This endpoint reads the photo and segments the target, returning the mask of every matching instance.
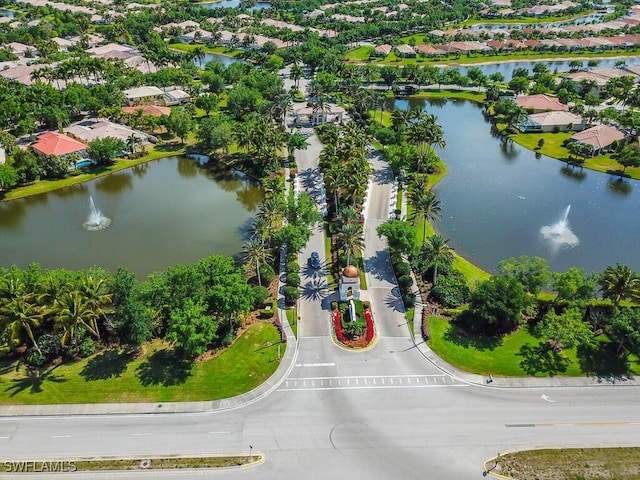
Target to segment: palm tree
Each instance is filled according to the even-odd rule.
[[[294,63],[291,67],[290,72],[290,76],[294,83],[297,90],[299,87],[299,81],[304,75],[304,71],[303,67],[299,64],[298,63]]]
[[[82,280],[79,287],[79,291],[86,299],[96,315],[92,326],[98,338],[100,337],[100,334],[97,322],[99,318],[106,318],[108,314],[112,313],[114,311],[109,307],[112,303],[112,294],[106,292],[106,283],[104,279],[94,277],[91,275],[87,275]]]
[[[20,342],[21,333],[25,332],[38,352],[42,354],[34,336],[33,330],[39,326],[44,314],[42,309],[36,302],[35,294],[30,293],[26,293],[4,302],[0,306],[0,331],[9,330],[9,342],[12,347]]]
[[[287,134],[287,146],[289,159],[293,159],[295,155],[295,150],[305,150],[309,144],[306,136],[298,131],[294,131],[293,133]]]
[[[426,240],[426,228],[428,222],[432,222],[440,218],[441,210],[440,201],[436,199],[434,192],[429,191],[422,193],[423,192],[412,191],[410,193],[409,200],[413,207],[412,223],[414,226],[416,222],[421,219],[424,221],[423,230],[423,244]]]
[[[337,228],[340,228],[346,225],[354,224],[358,223],[359,219],[359,213],[353,206],[347,205],[341,208],[335,218],[334,221]]]
[[[64,332],[61,338],[61,345],[66,345],[71,338],[74,342],[77,346],[77,338],[78,328],[83,328],[98,338],[98,334],[94,327],[98,314],[93,308],[89,300],[81,294],[79,290],[75,290],[64,294],[58,299],[54,307],[55,315],[55,330]]]
[[[433,148],[435,147],[444,148],[446,145],[443,134],[443,129],[437,122],[437,117],[429,114],[424,116],[423,116],[409,127],[407,134],[409,143],[416,145],[420,154],[426,154],[426,146]]]
[[[438,267],[450,267],[454,259],[453,251],[447,244],[448,240],[437,234],[428,238],[428,242],[423,243],[423,250],[430,264],[433,268],[433,285],[435,286],[437,277]]]
[[[617,263],[615,267],[608,266],[602,274],[598,282],[601,288],[603,298],[611,299],[616,307],[622,299],[629,298],[636,301],[640,300],[640,276],[631,270],[628,266]]]
[[[260,240],[251,239],[243,245],[243,258],[246,264],[255,264],[255,269],[258,281],[258,285],[262,285],[260,274],[260,263],[261,261],[266,263],[271,257],[268,251]]]
[[[361,225],[356,223],[343,225],[340,231],[338,232],[337,237],[338,242],[342,249],[346,251],[347,255],[347,265],[350,265],[350,254],[355,254],[357,250],[361,250],[363,248],[364,244],[363,230]]]

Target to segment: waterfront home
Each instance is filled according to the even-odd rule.
[[[625,134],[616,128],[611,126],[600,124],[577,133],[573,135],[570,139],[574,141],[591,147],[592,151],[592,156],[599,155],[605,153],[611,145],[625,138]]]
[[[586,126],[586,121],[580,116],[570,112],[564,111],[551,111],[547,112],[530,114],[525,121],[520,123],[518,127],[523,133],[544,132],[575,131],[582,131]]]
[[[544,94],[535,94],[533,95],[526,95],[520,96],[515,99],[515,103],[519,106],[526,109],[531,113],[537,113],[549,111],[569,111],[569,106],[560,102],[557,97],[550,97]]]
[[[64,157],[72,153],[77,152],[82,155],[87,148],[87,145],[61,133],[55,132],[47,132],[40,135],[37,141],[31,145],[33,151],[37,154],[44,156],[54,155],[58,157]]]
[[[148,142],[148,138],[145,134],[124,125],[114,123],[108,120],[92,118],[80,121],[65,128],[64,132],[87,143],[97,139],[102,139],[109,137],[119,139],[127,144],[132,137],[136,139],[136,143],[140,145]]]

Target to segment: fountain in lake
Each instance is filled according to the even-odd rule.
[[[90,211],[87,220],[83,225],[86,229],[92,231],[104,229],[110,225],[111,219],[103,215],[96,207],[92,196],[90,196]]]
[[[568,205],[559,221],[551,225],[543,226],[540,231],[544,239],[549,241],[554,251],[564,247],[576,247],[579,243],[579,239],[570,229],[568,221],[568,216],[572,205]]]

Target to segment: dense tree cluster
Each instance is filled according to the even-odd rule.
[[[183,355],[191,359],[209,349],[228,345],[234,337],[243,316],[248,313],[254,303],[254,291],[232,259],[213,255],[190,265],[176,265],[163,272],[153,273],[141,282],[136,281],[134,274],[125,268],[120,268],[114,275],[97,267],[86,271],[48,270],[42,271],[39,265],[33,263],[26,271],[16,268],[0,269],[0,343],[8,345],[14,353],[27,346],[26,360],[32,365],[39,366],[61,355],[71,357],[91,355],[100,346],[117,342],[136,350],[144,342],[156,336],[171,341]]]

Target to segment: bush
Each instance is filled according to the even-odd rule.
[[[259,268],[261,281],[262,283],[268,285],[274,280],[276,275],[274,270],[272,266],[268,264],[261,264]]]
[[[403,275],[398,278],[398,284],[401,290],[405,291],[409,290],[413,283],[412,278],[408,275]]]
[[[294,273],[298,273],[300,269],[298,262],[294,260],[292,261],[287,260],[286,267],[286,274]]]
[[[38,345],[40,349],[43,354],[50,358],[58,356],[62,352],[62,348],[60,340],[60,335],[46,334],[42,334],[37,340]]]
[[[94,354],[96,350],[95,343],[91,338],[86,338],[80,345],[78,351],[78,356],[84,358],[90,356]]]
[[[287,286],[284,289],[284,293],[285,303],[288,305],[292,305],[297,301],[300,296],[300,293],[297,287]]]
[[[400,259],[400,260],[394,263],[393,266],[395,272],[397,277],[405,276],[406,275],[410,275],[411,271],[410,265],[406,262],[402,261],[402,259]]]
[[[286,275],[286,284],[289,286],[295,287],[299,287],[301,282],[299,274],[296,272],[291,272]]]
[[[270,296],[270,292],[266,287],[262,286],[253,286],[254,300],[254,308],[258,308],[262,307]]]
[[[260,310],[260,318],[263,319],[268,319],[273,317],[275,313],[276,307],[276,302],[272,300],[266,304],[264,308]]]
[[[446,307],[456,307],[468,302],[471,292],[463,275],[459,272],[455,270],[446,275],[439,276],[437,283],[431,291],[431,295],[435,301]]]
[[[25,358],[25,362],[28,366],[35,367],[41,367],[46,364],[47,360],[48,360],[47,356],[41,353],[34,349],[32,349],[26,354]]]

